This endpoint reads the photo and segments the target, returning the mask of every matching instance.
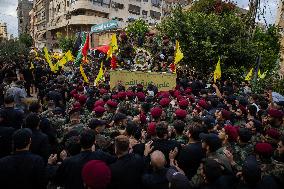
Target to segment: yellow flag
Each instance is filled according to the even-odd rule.
[[[220,56],[214,72],[214,83],[216,83],[216,80],[221,78],[221,71],[220,60]]]
[[[70,50],[66,53],[65,54],[62,58],[60,61],[59,59],[58,66],[64,67],[64,65],[68,62],[73,60],[73,57]]]
[[[265,71],[265,72],[261,74],[260,69],[258,71],[258,76],[260,79],[264,79],[266,77],[267,71]]]
[[[83,78],[86,83],[89,83],[89,81],[86,75],[82,66],[82,64],[80,64],[80,71]]]
[[[74,59],[72,54],[70,50],[65,54],[65,56],[67,60],[68,61],[72,61]]]
[[[112,57],[113,52],[118,50],[118,47],[116,34],[112,34],[111,40],[110,47],[107,54],[108,56],[107,55],[108,59],[110,57]]]
[[[48,63],[51,70],[52,72],[56,71],[54,69],[54,65],[52,63],[50,59],[50,56],[46,47],[44,47],[44,50],[45,58],[47,62]]]
[[[184,56],[182,52],[178,41],[176,39],[176,50],[175,55],[174,64],[176,64],[182,60]]]
[[[96,79],[95,78],[94,85],[97,86],[98,82],[103,79],[104,74],[103,67],[103,63],[102,61],[99,72]]]
[[[251,68],[249,72],[246,76],[245,79],[246,81],[250,81],[252,79],[253,73],[253,68]]]

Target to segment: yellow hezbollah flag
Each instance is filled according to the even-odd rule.
[[[31,61],[30,69],[34,69],[34,65]]]
[[[47,62],[48,63],[51,70],[52,72],[56,71],[54,69],[54,65],[52,63],[50,59],[50,54],[49,56],[48,51],[46,47],[44,47],[44,54],[46,55],[44,55]]]
[[[118,49],[117,39],[116,34],[112,34],[110,46],[109,50],[107,54],[108,56],[106,57],[112,57],[113,52],[117,51]]]
[[[258,76],[260,79],[264,79],[266,76],[267,71],[265,71],[265,72],[261,74],[260,70],[258,70]]]
[[[245,79],[246,81],[250,81],[252,79],[253,73],[253,68],[251,68],[249,72],[246,76]]]
[[[221,71],[220,60],[220,56],[214,72],[214,83],[216,83],[216,80],[221,78]]]
[[[96,79],[95,78],[94,85],[97,86],[98,82],[102,79],[103,79],[104,74],[103,67],[103,63],[102,61],[99,72]]]
[[[174,64],[178,64],[177,63],[181,61],[179,60],[182,60],[184,56],[182,52],[178,41],[176,39],[176,50],[175,55]]]
[[[86,83],[90,82],[89,81],[86,75],[82,66],[82,64],[80,64],[80,71],[83,78]]]
[[[58,63],[59,66],[64,67],[64,65],[68,62],[73,60],[73,57],[70,50],[69,50]]]

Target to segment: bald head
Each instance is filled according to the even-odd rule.
[[[164,154],[160,151],[157,150],[155,151],[151,154],[151,163],[153,167],[159,169],[164,167],[166,163],[166,160]]]

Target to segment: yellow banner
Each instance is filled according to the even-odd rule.
[[[112,88],[116,86],[116,85],[120,83],[126,87],[127,88],[131,87],[132,86],[136,86],[137,84],[141,84],[145,87],[146,87],[150,84],[156,85],[160,92],[161,91],[168,91],[174,89],[176,85],[176,74],[165,73],[151,72],[145,72],[137,71],[133,72],[129,71],[122,70],[124,71],[110,71],[110,87]]]

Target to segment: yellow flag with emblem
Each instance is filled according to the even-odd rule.
[[[216,80],[221,78],[221,71],[220,60],[220,56],[214,72],[214,83],[216,83]]]
[[[86,83],[89,83],[89,81],[86,75],[82,66],[82,64],[80,64],[80,72],[83,78]]]
[[[107,55],[108,58],[113,56],[112,55],[112,54],[119,49],[118,48],[118,47],[116,34],[112,34],[111,39],[110,47],[107,54],[108,56]]]
[[[51,61],[50,56],[46,47],[44,47],[43,51],[44,49],[44,55],[47,62],[52,72],[54,72],[55,71],[54,66]]]
[[[176,39],[176,48],[175,46],[176,49],[174,61],[174,64],[178,64],[178,62],[180,62],[183,58],[184,56],[182,52],[178,41]]]
[[[258,71],[258,76],[260,79],[264,79],[266,77],[267,71],[265,71],[265,72],[261,74],[260,69]]]
[[[103,63],[102,61],[100,68],[100,69],[96,78],[94,82],[94,85],[97,86],[97,84],[98,84],[100,80],[102,80],[104,76]]]
[[[253,68],[251,68],[249,72],[246,76],[245,79],[246,81],[250,81],[252,79],[253,73]]]

